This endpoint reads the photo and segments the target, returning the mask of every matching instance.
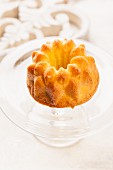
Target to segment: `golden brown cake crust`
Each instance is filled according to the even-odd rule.
[[[53,41],[52,43],[48,42],[47,43],[42,45],[40,51],[36,51],[32,53],[32,57],[33,63],[27,67],[27,85],[30,93],[33,98],[40,103],[51,107],[63,108],[64,107],[74,107],[90,100],[96,91],[99,83],[99,75],[95,62],[94,58],[86,55],[85,46],[82,44],[77,47],[73,41],[74,40],[66,40],[66,39],[62,41],[58,40]]]

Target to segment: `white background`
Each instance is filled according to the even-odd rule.
[[[102,132],[94,136],[88,138],[71,147],[59,149],[49,147],[41,143],[35,139],[32,135],[25,132],[14,125],[5,117],[0,110],[0,170],[113,170],[113,125],[109,127]],[[113,56],[113,0],[81,0],[74,6],[76,6],[87,15],[90,21],[90,32],[89,41],[105,50]]]

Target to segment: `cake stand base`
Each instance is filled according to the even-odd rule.
[[[64,139],[65,140],[61,139],[63,140],[51,139],[44,138],[42,137],[34,136],[35,138],[48,146],[53,147],[62,148],[63,147],[67,147],[78,143],[83,139],[77,138],[79,139],[69,139],[71,140],[67,139],[68,140]]]
[[[44,121],[48,122],[48,126],[46,128],[43,126],[42,125],[42,130],[43,128],[45,133],[46,131],[46,136],[41,136],[35,135],[35,138],[39,140],[47,145],[54,147],[66,147],[74,144],[79,142],[81,138],[80,137],[81,135],[79,134],[85,134],[89,129],[89,124],[87,115],[83,107],[76,107],[75,109],[67,108],[46,108],[45,113],[44,110],[40,113],[40,117],[42,118],[42,121]],[[38,120],[39,118],[39,113],[38,115]],[[44,117],[43,115],[44,112]],[[36,115],[35,118],[36,120]]]

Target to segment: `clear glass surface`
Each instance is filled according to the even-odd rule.
[[[92,135],[98,132],[109,125],[113,123],[113,70],[113,59],[110,55],[96,47],[87,42],[83,40],[74,40],[76,44],[85,44],[87,50],[87,54],[91,55],[95,58],[97,66],[99,71],[100,77],[100,81],[99,86],[97,91],[91,100],[84,104],[73,109],[69,108],[64,108],[60,109],[56,108],[51,108],[47,106],[42,105],[36,102],[30,95],[26,85],[26,79],[27,67],[31,62],[31,52],[39,48],[44,43],[49,40],[50,41],[54,41],[55,37],[51,38],[46,38],[39,40],[34,40],[19,47],[15,51],[9,55],[5,57],[1,64],[0,69],[0,107],[5,115],[14,123],[21,128],[31,133],[36,137],[47,144],[52,146],[56,146],[61,147],[70,145],[87,136]]]

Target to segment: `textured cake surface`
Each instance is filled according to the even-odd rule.
[[[86,102],[91,99],[91,98],[94,94],[95,93],[99,83],[99,75],[98,70],[96,66],[94,58],[91,56],[87,56],[86,54],[85,47],[82,43],[78,46],[75,44],[73,40],[69,40],[63,39],[65,40],[55,40],[51,43],[52,42],[46,42],[48,43],[42,45],[39,51],[36,51],[32,53],[32,59],[33,63],[28,66],[27,71],[27,85],[30,93],[33,98],[38,102],[45,105],[52,107],[62,108],[65,107],[72,107],[72,108],[76,106]]]

